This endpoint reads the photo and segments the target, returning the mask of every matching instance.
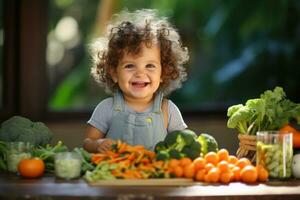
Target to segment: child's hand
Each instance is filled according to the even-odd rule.
[[[97,143],[98,143],[97,148],[97,152],[101,153],[105,153],[103,152],[110,150],[112,148],[112,144],[116,143],[114,142],[116,141],[106,138],[108,139],[99,139]]]

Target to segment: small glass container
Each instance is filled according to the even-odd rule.
[[[7,168],[9,172],[11,172],[16,173],[18,170],[18,165],[21,160],[31,158],[32,145],[31,143],[19,142],[8,142],[7,145]]]
[[[292,168],[293,146],[293,138],[291,133],[280,134],[279,131],[263,131],[257,133],[257,159],[256,161],[257,165],[262,165],[269,173],[269,178],[274,178],[283,179],[290,178],[292,174]]]
[[[65,179],[74,179],[80,177],[81,170],[82,160],[81,156],[77,153],[75,152],[59,152],[61,153],[56,153],[55,158],[55,173],[56,177],[62,178]]]

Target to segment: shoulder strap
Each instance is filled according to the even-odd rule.
[[[155,96],[154,103],[152,109],[153,112],[157,114],[160,114],[161,113],[161,109],[163,97],[163,95],[162,91],[159,90],[156,94]]]
[[[125,106],[124,99],[122,94],[119,90],[114,94],[113,101],[113,107],[114,111],[123,111],[125,110]]]
[[[166,129],[168,128],[169,116],[169,111],[168,113],[169,107],[168,101],[167,99],[163,99],[162,104],[162,108],[161,106],[164,120],[164,125]]]

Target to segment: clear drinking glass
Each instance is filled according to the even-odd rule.
[[[257,165],[262,165],[269,173],[269,178],[277,178],[281,179],[290,178],[292,174],[291,168],[292,170],[293,144],[293,138],[291,133],[280,134],[279,131],[264,131],[260,132],[257,132],[257,159],[256,161]]]
[[[15,172],[14,173],[18,171],[18,165],[21,160],[31,158],[32,144],[23,142],[8,142],[7,145],[7,165],[8,171],[13,172]]]
[[[68,179],[72,179],[80,177],[82,161],[82,158],[78,153],[74,152],[60,152],[55,155],[55,175],[60,178]]]

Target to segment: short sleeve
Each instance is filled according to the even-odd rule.
[[[113,98],[108,98],[106,99],[105,99],[98,104],[94,110],[92,115],[90,119],[87,122],[87,123],[96,128],[103,133],[106,134],[109,128],[109,124],[111,120],[112,116],[113,106]]]
[[[180,111],[176,105],[170,100],[168,100],[168,130],[167,128],[168,133],[177,130],[182,130],[187,128],[187,126],[183,119]]]

